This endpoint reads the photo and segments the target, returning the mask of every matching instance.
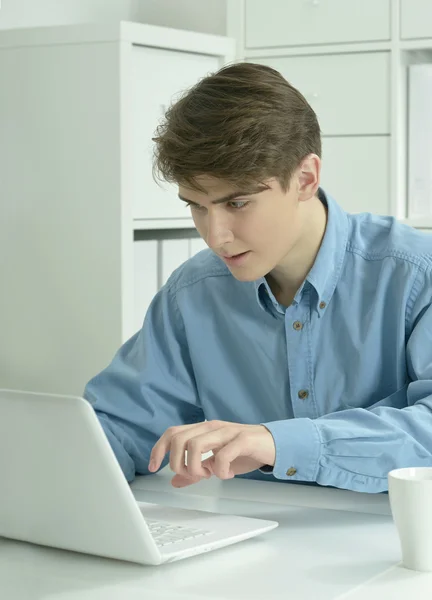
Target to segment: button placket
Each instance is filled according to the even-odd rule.
[[[310,379],[310,371],[309,367],[311,359],[310,352],[310,294],[305,291],[300,302],[295,306],[288,307],[285,315],[286,323],[286,336],[290,389],[291,400],[294,417],[299,418],[303,417],[316,418],[315,403],[311,402],[312,398],[312,387],[313,383]]]

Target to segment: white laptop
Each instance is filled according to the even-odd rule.
[[[1,389],[0,397],[0,536],[47,546],[151,565],[158,565],[210,551],[266,532],[276,527],[278,522],[184,509],[166,507],[136,501],[93,409],[87,401],[78,397],[7,390]]]

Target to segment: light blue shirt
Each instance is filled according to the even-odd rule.
[[[245,424],[264,424],[272,433],[277,451],[273,475],[255,471],[249,475],[254,478],[309,482],[366,492],[387,491],[387,473],[395,467],[432,466],[432,236],[403,225],[390,217],[347,213],[321,189],[321,199],[328,204],[328,221],[323,241],[313,266],[290,307],[280,306],[264,278],[251,282],[239,282],[212,250],[204,250],[179,267],[153,299],[142,328],[118,350],[110,365],[87,384],[84,395],[93,405],[128,482],[137,474],[147,474],[149,456],[153,445],[169,426],[216,419]]]

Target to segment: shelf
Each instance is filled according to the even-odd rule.
[[[402,40],[398,43],[401,50],[432,50],[432,38],[425,38],[427,39],[407,40]]]
[[[38,27],[27,27],[1,31],[0,48],[96,43],[122,41],[137,45],[149,46],[210,55],[220,54],[226,56],[231,60],[235,54],[235,41],[224,36],[207,34],[168,27],[162,27],[136,22],[121,21],[109,23],[81,23],[69,25],[62,25]]]
[[[428,216],[430,217],[421,218],[409,219],[399,219],[400,222],[407,225],[420,229],[432,229],[432,216]]]
[[[271,48],[260,48],[256,49],[244,48],[244,57],[249,59],[252,58],[262,58],[266,57],[311,55],[334,54],[339,54],[365,52],[371,52],[390,51],[392,47],[392,43],[388,40],[383,42],[372,42],[344,43],[321,45],[295,46]],[[432,39],[429,42],[432,48]]]
[[[175,229],[188,229],[186,228],[196,229],[192,218],[178,218],[172,219],[166,218],[168,219],[133,219],[133,230],[142,230]]]

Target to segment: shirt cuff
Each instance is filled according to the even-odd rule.
[[[310,418],[294,418],[293,419],[276,421],[262,424],[269,430],[273,437],[276,450],[275,464],[272,471],[259,469],[264,472],[270,473],[278,480],[316,481],[319,461],[321,454],[321,442],[317,426]]]

